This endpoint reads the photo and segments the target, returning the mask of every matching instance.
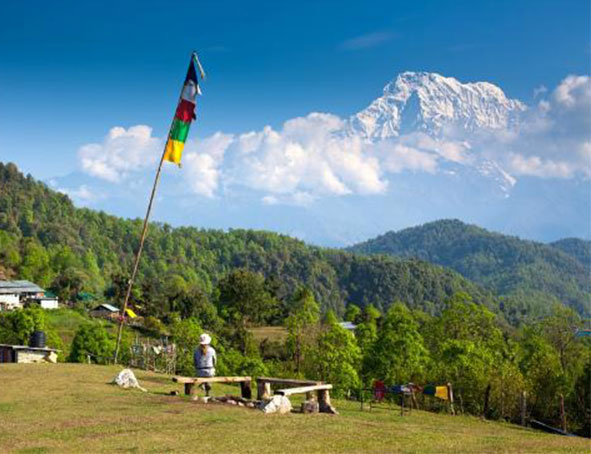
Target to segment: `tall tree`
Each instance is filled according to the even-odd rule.
[[[291,311],[285,322],[288,332],[288,338],[286,344],[288,350],[293,359],[296,373],[301,372],[302,360],[306,347],[310,345],[315,334],[314,331],[320,317],[320,311],[319,306],[310,290],[306,288],[299,288],[292,298],[291,307]]]

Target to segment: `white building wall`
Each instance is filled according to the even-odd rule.
[[[20,301],[20,296],[17,294],[0,294],[0,305],[4,306],[9,310],[11,309],[22,308],[22,305]]]
[[[56,299],[39,299],[39,303],[42,309],[58,309],[58,300]]]

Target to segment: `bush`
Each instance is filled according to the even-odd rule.
[[[86,362],[90,354],[91,361],[100,364],[105,364],[109,362],[113,355],[115,345],[114,341],[102,325],[87,323],[80,326],[74,337],[71,347],[71,351],[67,361],[72,362]]]

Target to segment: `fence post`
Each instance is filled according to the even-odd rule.
[[[451,383],[447,383],[448,397],[450,405],[450,410],[452,415],[455,415],[454,403],[454,399],[453,388]]]
[[[522,426],[526,426],[526,422],[527,404],[527,393],[526,391],[522,391],[521,395],[520,404],[521,424]]]

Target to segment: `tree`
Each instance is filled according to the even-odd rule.
[[[262,274],[253,272],[246,269],[237,269],[232,271],[222,278],[218,284],[218,304],[222,313],[236,322],[240,322],[245,326],[250,324],[259,325],[267,322],[273,317],[278,307],[278,301],[272,297],[265,286],[265,280]]]
[[[354,323],[359,323],[362,313],[361,309],[357,306],[351,303],[347,305],[344,317],[344,320],[347,321]]]
[[[560,304],[554,304],[550,315],[541,320],[539,324],[543,335],[558,353],[562,368],[566,372],[569,365],[580,356],[580,352],[578,351],[575,333],[582,325],[581,319],[575,311]]]
[[[43,310],[37,307],[30,307],[28,308],[4,313],[0,313],[0,343],[27,345],[31,335],[35,331],[46,329],[45,316]]]
[[[84,323],[77,331],[72,342],[71,349],[68,361],[73,362],[87,362],[88,355],[92,361],[101,364],[105,364],[113,355],[115,345],[113,340],[106,330],[101,324],[89,323]]]
[[[320,319],[320,309],[310,290],[306,288],[299,288],[292,298],[290,314],[285,321],[288,332],[288,338],[286,343],[287,349],[293,359],[296,373],[300,373],[304,352],[312,340],[313,329]]]
[[[200,335],[203,333],[199,320],[194,317],[182,319],[176,314],[171,317],[170,330],[171,336],[177,348],[177,363],[176,367],[178,372],[187,375],[191,376],[195,373],[193,361],[193,356],[194,350],[198,347]]]
[[[318,337],[316,345],[307,368],[311,375],[321,380],[335,385],[335,396],[346,394],[351,391],[359,389],[361,383],[358,373],[362,356],[359,348],[352,333],[339,325],[334,317],[327,317],[328,322]]]
[[[506,346],[502,333],[495,319],[495,315],[483,306],[473,303],[468,295],[459,292],[449,300],[447,308],[428,330],[428,343],[432,352],[434,367],[433,379],[442,382],[451,382],[457,394],[462,395],[465,411],[481,414],[485,390],[491,384],[494,374],[501,370],[503,362],[507,361]]]
[[[371,357],[366,372],[373,378],[380,379],[392,384],[401,384],[411,381],[419,382],[423,377],[429,358],[428,352],[424,345],[423,339],[418,330],[418,326],[408,308],[402,303],[394,303],[386,314],[382,324],[378,330],[377,338],[371,352]]]

